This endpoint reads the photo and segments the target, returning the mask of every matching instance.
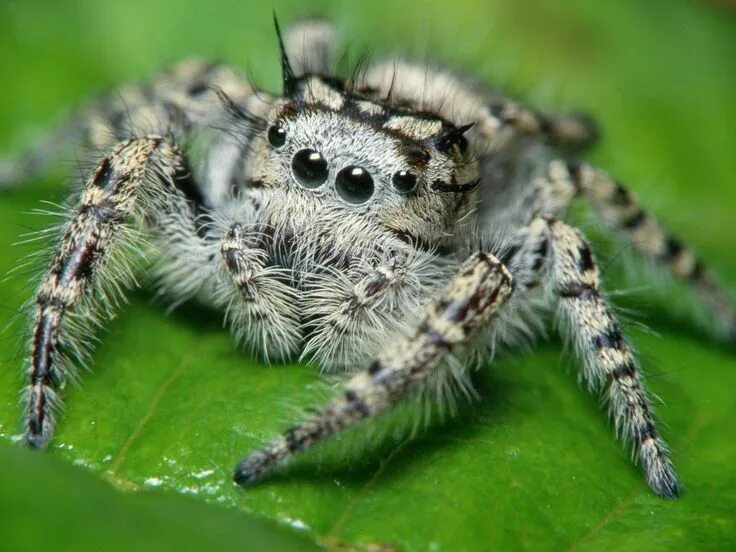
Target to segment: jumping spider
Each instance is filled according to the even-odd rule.
[[[52,437],[61,391],[83,358],[99,320],[111,314],[120,290],[134,283],[136,253],[153,250],[161,289],[178,303],[194,297],[223,309],[237,339],[267,359],[310,358],[326,370],[353,371],[336,398],[236,465],[234,480],[244,485],[260,480],[269,470],[353,424],[386,411],[409,395],[464,385],[471,358],[486,358],[498,346],[513,346],[541,330],[540,310],[557,310],[562,336],[573,344],[589,389],[606,394],[617,432],[632,443],[650,486],[660,497],[675,498],[680,488],[667,447],[657,430],[635,356],[600,285],[595,257],[581,232],[562,221],[571,202],[580,196],[589,202],[605,224],[673,276],[687,283],[707,308],[720,335],[733,339],[736,315],[729,298],[693,252],[661,227],[622,184],[577,158],[596,138],[595,127],[586,116],[542,114],[453,72],[396,58],[367,64],[347,80],[333,76],[335,32],[328,22],[312,19],[294,23],[283,40],[279,32],[284,93],[279,97],[257,89],[229,67],[198,61],[183,62],[140,86],[129,86],[82,111],[66,131],[65,138],[82,138],[97,155],[73,200],[31,307],[32,324],[26,368],[24,440],[30,447],[44,448]],[[61,141],[57,138],[3,171],[5,182],[49,164]]]

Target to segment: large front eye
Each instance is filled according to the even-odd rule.
[[[274,148],[278,148],[282,147],[285,143],[286,139],[286,131],[281,125],[277,124],[278,125],[271,126],[268,130],[268,138],[269,142]]]
[[[323,156],[317,151],[310,149],[304,149],[297,152],[292,159],[292,169],[295,176],[301,185],[307,188],[315,188],[320,186],[326,181],[328,174],[328,168],[327,163]]]
[[[411,172],[404,170],[402,170],[395,173],[392,178],[392,182],[395,188],[399,193],[406,194],[412,191],[416,187],[417,179],[416,175]]]
[[[373,179],[369,173],[361,167],[357,166],[348,166],[341,170],[336,177],[335,185],[338,193],[343,199],[350,203],[357,204],[367,201],[372,195],[374,191],[374,184]]]

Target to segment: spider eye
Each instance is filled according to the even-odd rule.
[[[357,204],[366,202],[372,195],[374,191],[374,184],[373,179],[369,173],[361,167],[357,166],[347,166],[338,173],[335,183],[337,192],[343,199],[350,203]]]
[[[268,139],[270,143],[274,148],[278,148],[282,147],[285,143],[286,139],[286,130],[282,126],[278,125],[274,125],[269,128],[268,133]]]
[[[405,194],[411,192],[416,187],[417,179],[416,175],[411,172],[405,170],[401,170],[393,174],[392,181],[395,189],[400,193]]]
[[[310,149],[304,149],[297,152],[292,159],[292,169],[295,176],[301,185],[307,188],[315,188],[320,186],[326,181],[328,174],[328,168],[327,163],[323,156],[317,151]]]

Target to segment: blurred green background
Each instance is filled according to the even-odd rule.
[[[321,395],[318,374],[299,365],[266,367],[236,351],[217,317],[192,306],[167,317],[146,291],[132,293],[131,305],[109,326],[95,357],[94,374],[83,374],[83,388],[68,389],[65,415],[48,455],[30,454],[11,443],[18,430],[20,378],[16,323],[8,326],[0,345],[0,549],[90,549],[105,540],[116,548],[181,549],[221,548],[275,549],[395,547],[404,550],[569,549],[724,549],[736,547],[736,441],[736,360],[732,350],[711,343],[684,314],[687,297],[679,288],[652,297],[660,283],[646,283],[620,301],[660,336],[631,327],[654,393],[666,401],[657,409],[687,489],[681,501],[665,502],[652,495],[608,426],[595,398],[585,394],[556,341],[527,356],[509,356],[476,375],[476,385],[483,397],[454,420],[434,425],[414,439],[385,439],[371,447],[354,435],[346,455],[338,445],[308,456],[284,474],[244,492],[230,485],[229,472],[236,459],[281,429],[297,409]],[[728,2],[662,1],[459,1],[284,2],[22,1],[0,2],[0,152],[16,151],[29,144],[72,107],[99,92],[145,76],[176,59],[192,55],[218,58],[241,68],[268,89],[278,88],[278,68],[271,12],[275,8],[284,23],[300,13],[325,13],[338,22],[352,51],[403,52],[447,62],[547,109],[582,108],[596,115],[605,135],[591,158],[630,185],[662,220],[696,248],[727,283],[736,283],[736,61],[736,10]],[[42,180],[0,195],[0,275],[14,267],[28,248],[11,246],[21,233],[49,225],[48,218],[26,214],[42,200],[60,201],[64,179],[75,163],[68,160]],[[30,292],[21,274],[0,283],[0,322],[10,319]],[[619,263],[613,249],[607,273],[611,290],[629,286],[615,277]]]

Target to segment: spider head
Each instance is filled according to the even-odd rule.
[[[252,179],[262,187],[297,194],[306,202],[317,202],[329,209],[369,218],[402,234],[433,242],[451,230],[456,219],[464,214],[463,205],[469,205],[478,182],[478,168],[463,133],[471,126],[457,126],[432,114],[395,108],[360,94],[334,78],[309,74],[298,78],[290,78],[283,97],[274,102],[259,136],[254,140],[251,161]]]

